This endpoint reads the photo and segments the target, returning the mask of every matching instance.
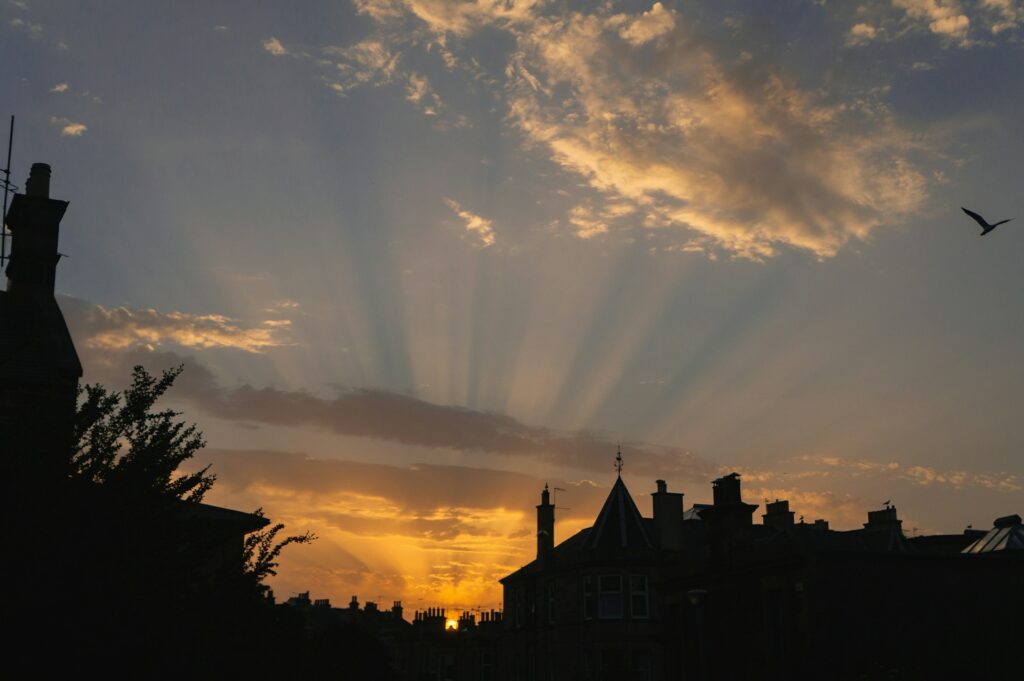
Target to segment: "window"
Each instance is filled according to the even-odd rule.
[[[593,619],[594,613],[594,601],[593,576],[583,576],[583,615],[584,619]]]
[[[599,579],[599,617],[603,619],[617,619],[623,617],[622,583],[622,579],[621,575],[601,575]]]
[[[630,575],[630,603],[631,607],[630,614],[632,618],[641,618],[646,619],[649,615],[649,607],[647,575]]]
[[[480,669],[481,673],[480,677],[482,681],[491,681],[493,676],[493,661],[491,653],[488,650],[481,653],[481,664]]]
[[[550,625],[555,622],[555,583],[550,581],[547,585],[547,621]]]
[[[650,650],[633,650],[631,656],[631,672],[630,677],[631,681],[651,681],[652,677],[652,656]]]

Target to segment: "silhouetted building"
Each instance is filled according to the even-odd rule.
[[[684,518],[682,493],[668,492],[666,482],[659,480],[653,496],[654,518],[643,518],[624,483],[618,476],[592,527],[582,530],[555,547],[554,542],[554,508],[545,487],[538,510],[536,560],[504,578],[505,630],[502,642],[503,672],[509,681],[569,679],[667,679],[665,621],[668,616],[658,585],[688,558],[687,548],[699,541],[705,525],[699,520]]]
[[[752,522],[757,505],[743,502],[739,474],[733,473],[713,481],[713,503],[683,510],[683,494],[668,492],[664,481],[657,481],[652,518],[642,517],[620,476],[592,526],[555,545],[553,508],[546,488],[537,511],[537,559],[503,579],[506,618],[501,644],[502,678],[512,681],[655,679],[803,679],[916,678],[940,678],[951,669],[972,678],[996,678],[1006,660],[984,650],[1011,646],[1020,628],[1009,626],[1024,608],[1024,533],[1019,516],[1000,517],[991,531],[906,539],[895,506],[870,511],[862,529],[833,531],[825,519],[797,523],[786,499],[767,503],[762,524]]]
[[[906,539],[895,506],[869,512],[864,528],[848,531],[830,530],[826,521],[794,523],[786,500],[768,503],[762,526],[741,522],[738,475],[715,480],[716,491],[724,484],[736,487],[724,499],[717,494],[712,508],[702,511],[701,518],[728,516],[736,519],[708,527],[704,558],[682,566],[659,586],[674,621],[668,622],[672,678],[701,680],[724,679],[998,678],[1016,663],[985,651],[1011,646],[1020,631],[1010,626],[1024,609],[1024,550],[981,556],[958,552],[984,543],[975,532]],[[1009,538],[1014,516],[1001,520],[988,536]],[[725,514],[713,510],[727,504]]]
[[[232,608],[261,604],[258,587],[244,574],[244,536],[269,523],[259,515],[184,500],[148,487],[145,477],[118,485],[101,483],[88,472],[72,471],[78,389],[82,368],[70,333],[54,296],[60,224],[69,202],[49,198],[50,166],[34,163],[23,194],[16,194],[4,219],[10,233],[9,252],[4,254],[6,289],[0,293],[0,463],[4,485],[3,502],[15,526],[8,536],[14,594],[8,598],[12,621],[20,623],[22,638],[39,637],[75,663],[113,665],[125,650],[149,651],[154,665],[161,652],[215,631],[222,646],[217,652],[229,658],[238,628],[218,627],[218,621],[240,623]],[[108,443],[113,469],[118,447]],[[48,619],[45,630],[32,624],[40,618]]]
[[[0,447],[7,449],[6,455],[33,456],[36,467],[46,463],[58,467],[67,463],[79,380],[82,375],[82,368],[64,319],[54,297],[56,269],[59,261],[58,242],[60,224],[69,202],[49,198],[51,167],[42,163],[34,163],[23,194],[15,194],[5,219],[11,235],[5,269],[7,290],[0,292],[0,431],[4,434]]]
[[[361,605],[355,595],[344,608],[333,608],[328,599],[311,600],[309,592],[302,592],[288,599],[281,607],[301,614],[309,637],[324,640],[329,651],[332,645],[342,647],[356,630],[380,644],[385,652],[387,664],[395,678],[410,681],[494,681],[500,678],[498,660],[502,631],[502,614],[497,611],[485,611],[477,615],[466,612],[453,621],[444,608],[428,608],[414,612],[412,623],[404,620],[402,603],[396,600],[389,610],[380,610],[375,602],[368,601]]]

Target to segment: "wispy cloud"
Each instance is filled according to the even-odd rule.
[[[14,28],[28,32],[32,38],[39,38],[42,34],[44,29],[43,24],[35,23],[18,18],[14,18],[8,23]]]
[[[676,14],[672,9],[667,9],[659,2],[655,2],[651,9],[643,13],[638,17],[628,21],[624,27],[620,29],[620,36],[628,42],[634,45],[641,45],[649,41],[672,31],[676,25]]]
[[[186,348],[229,348],[255,353],[290,344],[287,335],[291,322],[286,319],[268,319],[248,327],[238,320],[217,314],[193,314],[181,312],[163,312],[152,309],[137,309],[124,307],[110,308],[69,298],[62,298],[62,303],[82,345],[106,351],[125,350],[140,347],[152,349],[170,345]]]
[[[275,37],[269,37],[262,42],[264,50],[275,56],[285,56],[289,54],[289,52],[281,42]]]
[[[399,53],[391,51],[382,41],[375,39],[367,39],[347,47],[327,47],[322,50],[324,54],[334,59],[335,74],[326,76],[331,88],[342,93],[361,85],[380,85],[389,83],[395,78],[400,57]]]
[[[494,81],[506,110],[505,121],[520,133],[525,146],[546,151],[552,161],[598,196],[579,203],[565,219],[581,238],[641,227],[679,236],[661,241],[666,248],[726,253],[756,259],[774,256],[782,245],[803,249],[822,257],[832,255],[851,240],[868,239],[875,230],[899,220],[922,205],[929,181],[911,156],[927,148],[922,139],[901,128],[884,104],[842,99],[822,89],[803,87],[782,65],[744,53],[738,58],[703,25],[658,2],[635,14],[609,4],[584,12],[559,9],[543,3],[442,3],[425,0],[362,0],[356,6],[380,24],[375,40],[416,50],[416,42],[397,37],[424,30],[445,48],[452,64],[468,61],[453,54],[465,50],[464,38],[484,28],[505,33],[512,41],[502,82]],[[878,28],[864,20],[849,33],[848,40],[862,42],[878,36]],[[427,97],[426,82],[407,79],[407,98],[418,103]],[[615,220],[631,212],[637,220]]]
[[[492,221],[466,210],[457,202],[449,198],[445,198],[445,203],[463,221],[466,232],[474,236],[478,243],[482,247],[486,247],[494,245],[496,241],[496,236],[493,227]]]
[[[82,123],[74,122],[67,118],[61,117],[51,117],[50,121],[52,125],[59,127],[61,130],[61,136],[78,137],[84,134],[88,129],[86,125]]]
[[[438,112],[443,106],[439,96],[435,93],[426,77],[411,72],[406,88],[406,99],[418,105],[425,115],[436,116]]]
[[[749,479],[764,483],[785,481],[832,478],[850,479],[857,478],[877,478],[906,482],[919,486],[943,485],[956,489],[972,488],[1011,493],[1024,491],[1024,481],[1016,474],[1005,472],[959,470],[955,469],[943,470],[935,467],[891,461],[849,458],[833,456],[802,456],[797,459],[798,470],[793,470],[791,466],[783,466],[773,471],[744,471]]]
[[[905,11],[908,18],[926,25],[930,31],[963,46],[968,44],[968,33],[971,22],[958,0],[893,0],[893,5]]]
[[[67,92],[69,88],[69,84],[67,82],[63,82],[58,84],[51,88],[50,92],[58,93],[62,93]]]

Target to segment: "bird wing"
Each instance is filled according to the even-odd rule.
[[[962,211],[973,219],[980,225],[985,228],[989,227],[987,221],[980,215],[966,208],[962,207]]]
[[[995,223],[993,224],[993,228],[997,226],[1008,222],[1014,219],[1012,218],[1008,219],[1006,219]]]

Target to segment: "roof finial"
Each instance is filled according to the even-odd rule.
[[[615,467],[617,471],[618,477],[622,478],[621,477],[621,473],[623,466],[623,461],[621,453],[621,445],[618,445]]]

